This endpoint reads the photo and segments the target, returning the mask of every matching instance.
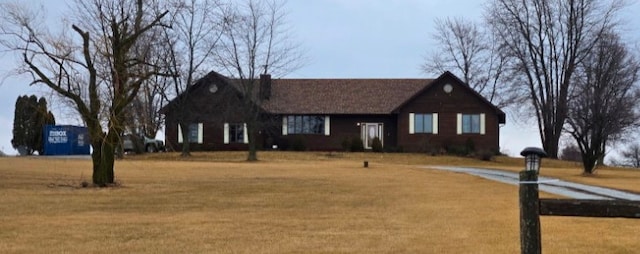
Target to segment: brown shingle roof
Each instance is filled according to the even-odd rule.
[[[271,98],[263,102],[263,108],[269,112],[279,114],[389,114],[394,110],[431,83],[433,79],[273,79],[272,83]]]

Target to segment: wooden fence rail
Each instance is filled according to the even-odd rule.
[[[637,218],[640,218],[640,201],[612,200],[587,200],[565,199],[540,199],[539,204],[539,215],[564,216],[599,217]]]

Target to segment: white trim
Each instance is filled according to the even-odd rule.
[[[366,141],[367,135],[366,131],[367,133],[366,123],[361,123],[361,139],[363,143],[363,146],[367,147],[366,146]]]
[[[229,144],[229,125],[228,123],[224,123],[224,127],[223,131],[224,131],[223,137],[224,141],[224,144]]]
[[[384,147],[384,123],[379,123],[378,126],[378,137],[380,140],[383,147]]]
[[[409,113],[409,134],[414,134],[415,132],[415,125],[414,127],[415,121],[415,113]]]
[[[372,140],[374,139],[369,139],[369,128],[370,126],[375,127],[379,132],[378,128],[378,124],[376,123],[367,123],[366,122],[364,131],[365,130],[363,142],[365,150],[366,149],[372,149]]]
[[[198,141],[197,139],[198,144],[202,144],[203,142],[203,123],[198,123]]]
[[[457,115],[457,133],[458,135],[462,134],[462,115],[463,114],[459,113]]]
[[[486,119],[485,119],[486,117],[484,113],[483,113],[481,114],[480,115],[480,133],[481,135],[485,135],[486,133],[486,129],[485,125],[486,123]]]
[[[288,116],[284,115],[282,117],[282,135],[284,136],[288,135],[288,126],[287,117]]]
[[[324,121],[324,135],[326,136],[330,136],[330,118],[329,116],[325,116]]]
[[[432,116],[432,134],[438,134],[438,113],[433,113]]]
[[[178,129],[178,143],[183,143],[182,131],[181,128],[180,124],[177,125]]]
[[[243,125],[243,140],[244,144],[248,144],[249,142],[249,138],[247,129],[247,125],[245,122]]]

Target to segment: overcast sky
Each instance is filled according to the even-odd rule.
[[[287,6],[292,33],[301,43],[305,50],[308,61],[304,67],[283,78],[435,78],[436,75],[425,74],[419,69],[426,56],[434,44],[430,37],[434,30],[434,19],[440,17],[463,17],[477,20],[482,18],[483,0],[400,0],[394,1],[380,0],[289,0]],[[50,92],[44,88],[27,86],[30,81],[28,77],[11,77],[3,80],[0,86],[0,150],[10,154],[16,154],[11,144],[13,117],[16,98],[23,94],[35,94],[48,96]],[[500,147],[511,155],[517,155],[525,146],[540,146],[539,136],[534,121],[515,120],[508,113],[506,125],[501,128]],[[30,0],[30,4],[44,4],[53,25],[64,11],[65,3],[61,0],[40,1]],[[635,16],[640,13],[638,4],[634,2],[624,13],[629,22],[629,39],[637,39],[638,31],[633,28],[635,24],[640,24],[640,18]],[[16,65],[16,58],[13,54],[0,53],[0,72],[2,77]],[[64,109],[62,105],[54,106],[53,110],[58,124],[77,124],[77,120],[65,119],[60,112]]]

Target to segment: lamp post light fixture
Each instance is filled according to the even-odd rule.
[[[525,170],[528,171],[534,171],[537,173],[539,172],[541,163],[541,158],[547,157],[547,155],[545,151],[540,148],[534,147],[526,147],[520,154],[525,157]]]

